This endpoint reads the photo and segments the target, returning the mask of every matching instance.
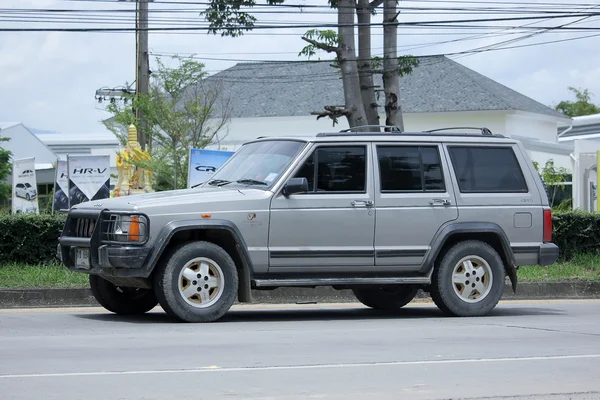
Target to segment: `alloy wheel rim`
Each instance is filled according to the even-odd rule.
[[[487,297],[491,291],[493,280],[493,276],[491,268],[487,261],[480,257],[472,254],[461,259],[454,267],[452,275],[452,284],[455,294],[463,301],[467,303],[478,303]]]
[[[221,267],[213,260],[202,257],[198,257],[187,262],[181,269],[178,279],[178,285],[179,293],[186,303],[196,308],[206,308],[216,303],[223,294],[224,286],[224,276]]]

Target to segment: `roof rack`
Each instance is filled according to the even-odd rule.
[[[485,127],[477,128],[479,127],[449,127],[445,128],[441,128],[430,130],[424,131],[430,133],[445,131],[452,130],[475,130],[480,131],[481,135],[488,136],[493,136],[491,130]]]
[[[386,125],[360,125],[362,126],[357,126],[342,130],[339,132],[350,132],[355,129],[362,128],[369,128],[373,127],[384,128],[390,128],[390,131],[395,132],[402,132],[402,131],[398,126]],[[376,133],[382,133],[380,132],[373,132]]]

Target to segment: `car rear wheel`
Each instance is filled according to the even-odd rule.
[[[154,286],[157,297],[163,309],[171,316],[183,322],[212,322],[218,320],[228,311],[235,301],[238,287],[238,276],[235,264],[227,252],[220,247],[210,242],[190,242],[174,248],[165,262],[157,268],[154,279]]]
[[[435,303],[444,313],[454,316],[480,316],[488,314],[497,304],[502,296],[505,284],[505,270],[502,260],[497,252],[489,244],[479,241],[465,241],[455,245],[445,254],[440,262],[435,267],[432,278],[431,295]]]
[[[408,304],[416,295],[418,291],[418,288],[410,285],[398,285],[400,286],[372,288],[359,288],[353,289],[353,293],[360,302],[366,306],[374,309],[385,310],[397,310]]]
[[[89,280],[92,293],[95,298],[102,307],[116,314],[127,315],[143,314],[154,308],[159,303],[152,289],[147,289],[128,287],[120,287],[101,277],[96,275],[90,275]]]

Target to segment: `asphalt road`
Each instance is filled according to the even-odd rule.
[[[232,310],[221,323],[189,324],[175,323],[159,310],[141,317],[123,318],[95,309],[29,310],[0,310],[0,400],[38,399],[82,400],[217,399],[425,399],[472,398],[565,399],[600,399],[600,301],[502,302],[491,317],[467,319],[442,317],[430,304],[413,304],[395,314],[379,313],[357,305],[254,306]]]

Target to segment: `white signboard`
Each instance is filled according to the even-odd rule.
[[[35,169],[35,158],[28,158],[24,159],[14,160],[12,175],[13,179],[12,196],[12,213],[33,213],[38,214],[39,210],[37,194],[37,185]]]
[[[69,210],[69,181],[68,176],[67,161],[59,160],[58,159],[56,167],[56,173],[54,187],[53,205],[52,206],[53,211]]]
[[[67,156],[69,187],[69,207],[86,201],[109,198],[110,196],[110,155],[100,155],[98,156]]]
[[[234,154],[234,152],[215,150],[198,149],[192,148],[190,152],[188,168],[188,188],[194,187],[208,180],[216,171],[219,168]]]

